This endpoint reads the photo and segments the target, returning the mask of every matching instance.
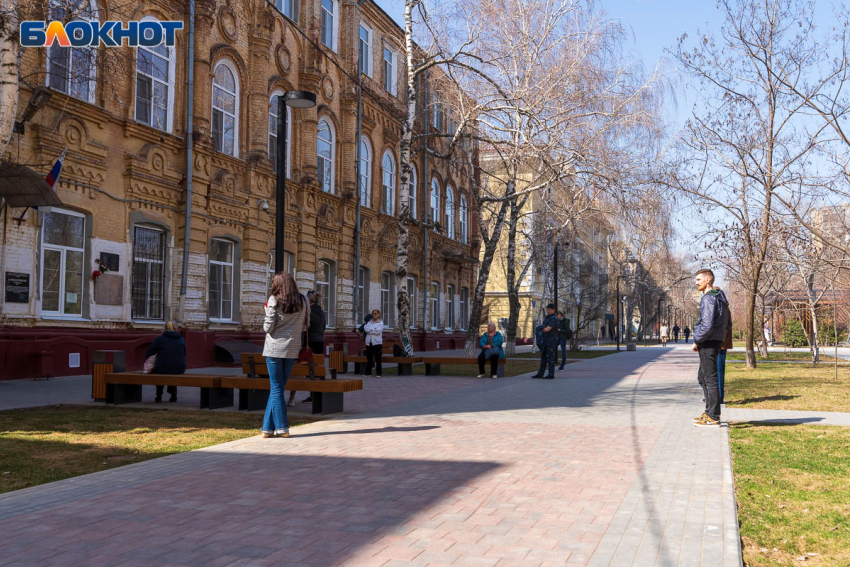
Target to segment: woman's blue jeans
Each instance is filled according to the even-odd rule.
[[[270,382],[270,391],[262,427],[263,432],[287,431],[289,429],[284,392],[285,385],[296,362],[295,358],[277,358],[267,357],[266,359]]]
[[[725,366],[727,351],[725,350],[720,350],[717,357],[718,381],[720,402],[725,402],[724,394],[725,394],[724,382],[725,374]]]

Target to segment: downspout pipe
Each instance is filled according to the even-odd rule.
[[[359,291],[358,291],[361,256],[361,182],[361,177],[359,169],[361,165],[362,111],[362,74],[359,68],[359,56],[355,66],[357,77],[358,96],[357,101],[357,121],[355,147],[356,148],[355,173],[356,212],[355,225],[355,253],[353,278],[354,286],[352,309],[352,321],[355,328],[359,327],[360,322],[357,310]],[[358,0],[357,4],[359,9],[365,0]],[[366,290],[364,281],[364,295]]]
[[[187,291],[191,229],[193,183],[192,179],[193,169],[193,117],[194,71],[194,40],[195,18],[195,0],[189,0],[189,28],[187,64],[187,106],[186,129],[186,176],[184,236],[181,279],[180,288],[178,314],[178,321],[185,324],[185,303]]]
[[[428,80],[428,73],[426,69],[422,89],[419,91],[423,93],[424,125],[424,131],[423,142],[424,146],[423,173],[422,177],[424,189],[423,193],[424,199],[424,221],[425,225],[423,229],[423,257],[424,261],[423,274],[424,319],[423,324],[423,350],[426,349],[425,342],[430,326],[430,303],[429,299],[430,285],[429,262],[429,246],[428,242],[429,230],[428,226],[430,210],[430,188],[428,162],[428,146],[429,120],[428,103],[429,99]]]

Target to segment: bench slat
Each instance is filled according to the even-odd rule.
[[[382,356],[382,362],[390,363],[409,364],[415,364],[423,362],[423,357],[402,357]],[[346,356],[342,360],[347,363],[367,363],[367,356]]]
[[[220,388],[221,376],[211,375],[202,375],[188,374],[178,375],[134,373],[116,373],[106,374],[104,381],[108,384],[153,385],[185,387],[216,388]]]
[[[244,367],[249,364],[250,359],[253,357],[255,366],[266,366],[266,359],[262,354],[254,353],[241,353],[241,363]],[[325,358],[323,354],[313,354],[313,360],[314,366],[324,365]],[[300,364],[306,364],[305,362]]]
[[[444,357],[423,357],[422,362],[429,364],[450,364],[473,365],[479,364],[477,358]],[[500,359],[498,364],[502,365],[506,363],[506,359]],[[489,360],[485,362],[489,364]]]
[[[310,376],[309,365],[297,365],[292,368],[291,376]],[[266,377],[269,375],[268,368],[264,365],[255,365],[254,371],[257,376]],[[319,377],[323,377],[327,376],[327,368],[323,366],[314,366],[314,376]],[[242,371],[246,376],[250,375],[251,370],[249,365],[242,365]]]
[[[362,379],[315,380],[290,379],[285,386],[285,390],[337,393],[343,393],[356,391],[364,389]],[[221,377],[221,388],[266,390],[270,389],[269,379],[259,378],[229,377]]]

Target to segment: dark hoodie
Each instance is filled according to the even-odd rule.
[[[308,333],[308,342],[312,343],[317,342],[323,342],[326,325],[326,316],[321,306],[317,303],[311,306]]]
[[[708,341],[715,341],[722,342],[726,335],[727,329],[731,329],[732,321],[728,301],[723,291],[718,289],[711,289],[703,295],[700,304],[700,316],[694,328],[693,337],[695,344],[701,344]]]
[[[156,338],[145,354],[145,359],[156,354],[156,360],[153,373],[158,374],[183,374],[186,369],[186,344],[179,332],[167,330],[163,334]]]

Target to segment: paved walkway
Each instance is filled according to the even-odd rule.
[[[291,439],[250,438],[0,496],[0,565],[245,566],[511,566],[741,565],[726,428],[695,429],[689,421],[703,409],[695,382],[696,356],[686,349],[648,348],[568,365],[553,382],[520,377],[497,380],[410,377],[370,380],[366,389],[394,388],[399,396],[338,418],[295,428]],[[400,397],[406,385],[416,388],[415,396]]]
[[[730,421],[740,422],[790,424],[803,424],[845,426],[850,426],[850,412],[830,412],[762,409],[736,408],[727,408],[724,417]]]

